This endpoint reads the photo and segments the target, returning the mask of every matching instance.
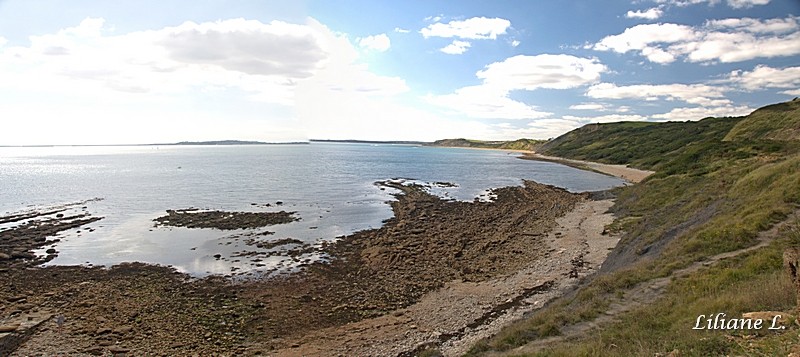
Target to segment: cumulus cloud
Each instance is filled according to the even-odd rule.
[[[493,88],[479,85],[460,88],[451,94],[435,96],[431,95],[425,97],[430,103],[447,108],[454,114],[463,114],[470,118],[491,118],[514,119],[523,119],[540,118],[550,115],[551,113],[539,111],[536,107],[509,98],[507,92]]]
[[[571,105],[568,109],[579,110],[594,110],[601,111],[606,109],[606,105],[599,103],[582,103],[580,104]]]
[[[227,69],[255,75],[281,75],[293,78],[305,78],[311,76],[319,63],[325,56],[312,27],[276,21],[265,24],[255,20],[233,19],[229,20],[203,23],[187,22],[177,27],[162,30],[156,43],[161,45],[171,58],[176,61],[186,63],[215,65]]]
[[[781,19],[753,19],[749,18],[713,20],[696,27],[669,23],[649,24],[642,24],[627,29],[620,34],[607,36],[591,47],[599,51],[611,51],[619,53],[636,52],[653,63],[667,64],[681,58],[688,62],[710,63],[719,62],[727,63],[744,61],[759,58],[767,58],[796,55],[800,53],[800,25],[796,16],[791,16]]]
[[[794,90],[790,90],[779,92],[782,94],[784,94],[792,96],[800,96],[800,89],[796,89]]]
[[[583,124],[575,120],[560,119],[552,118],[546,118],[542,119],[536,119],[530,122],[529,126],[536,134],[527,137],[531,137],[541,139],[551,138],[559,136],[564,133],[582,126]]]
[[[389,37],[385,34],[381,34],[377,35],[373,35],[358,39],[359,46],[363,48],[374,50],[381,52],[385,52],[390,48],[391,44]]]
[[[727,0],[727,4],[732,7],[738,9],[745,8],[749,8],[758,5],[767,5],[771,0]]]
[[[374,110],[398,107],[395,97],[410,90],[402,78],[374,74],[359,58],[358,45],[350,42],[345,34],[336,33],[312,18],[299,24],[234,19],[200,23],[187,22],[178,26],[118,34],[101,19],[89,18],[77,25],[53,33],[30,37],[30,45],[0,47],[0,111],[6,117],[16,117],[14,130],[0,132],[0,142],[10,144],[103,143],[124,143],[235,138],[258,140],[301,140],[309,135],[303,130],[323,122],[353,132],[360,130],[347,119],[351,112],[363,110],[361,117],[376,117]],[[321,97],[336,98],[337,104],[325,112],[297,113],[298,108],[315,106]],[[404,120],[399,115],[418,115],[429,121],[436,119],[411,110],[397,110],[380,115],[388,120]],[[15,132],[38,132],[36,138],[15,136]],[[47,98],[48,106],[40,106],[42,98]]]
[[[726,88],[718,86],[713,86],[702,84],[671,84],[649,85],[638,85],[618,86],[612,83],[600,83],[590,87],[585,94],[589,97],[599,99],[635,99],[648,101],[663,100],[673,101],[677,100],[692,104],[715,106],[730,104],[729,100],[724,98],[724,92]]]
[[[611,115],[589,116],[570,116],[568,115],[557,118],[550,117],[546,118],[532,120],[528,125],[532,131],[531,136],[525,136],[539,139],[543,139],[556,137],[564,133],[588,124],[597,123],[603,123],[627,121],[643,121],[648,119],[646,117],[638,115],[629,115],[609,114]]]
[[[777,34],[786,33],[790,33],[798,30],[800,18],[795,17],[768,19],[763,20],[751,18],[734,18],[710,20],[705,23],[705,27],[716,30],[733,30],[754,33],[772,33]]]
[[[738,70],[733,72],[729,76],[729,81],[736,84],[742,88],[749,91],[760,90],[770,88],[776,88],[787,89],[800,87],[800,67],[774,68],[764,65],[757,65],[752,72]]]
[[[445,23],[438,22],[441,18],[433,20],[436,22],[420,30],[420,32],[425,38],[434,37],[470,39],[474,40],[481,39],[496,39],[498,35],[506,34],[506,31],[511,25],[510,21],[502,18],[473,17],[465,20],[456,20]]]
[[[471,48],[471,43],[467,41],[455,40],[452,43],[440,49],[441,52],[454,55],[462,54],[467,51],[470,46]]]
[[[639,115],[632,115],[612,114],[607,115],[595,116],[564,116],[561,118],[568,120],[573,121],[581,125],[593,123],[605,123],[627,121],[643,121],[647,119],[646,117]]]
[[[553,89],[567,89],[593,83],[599,80],[600,74],[607,71],[607,67],[594,58],[583,58],[567,55],[554,55],[544,54],[535,56],[520,55],[487,65],[484,69],[477,72],[476,76],[483,81],[480,85],[461,88],[451,94],[443,95],[428,95],[427,100],[432,103],[447,108],[453,112],[476,118],[521,119],[541,118],[551,114],[539,111],[536,107],[510,98],[509,94],[515,90],[533,90],[542,88]]]
[[[628,11],[625,16],[627,18],[637,18],[641,19],[654,20],[660,18],[663,14],[663,10],[657,7],[651,8],[646,10]]]
[[[699,4],[707,3],[712,6],[718,4],[721,0],[656,0],[657,3],[666,4],[682,7]],[[768,4],[771,0],[727,0],[726,2],[728,6],[736,9],[749,8],[758,5],[764,5]]]
[[[398,27],[395,27],[394,32],[401,33],[409,33],[410,31],[410,30]]]
[[[734,117],[747,115],[751,113],[754,109],[747,106],[743,106],[725,105],[727,106],[713,107],[690,107],[676,108],[667,113],[653,115],[652,118],[663,121],[695,121],[710,117]]]
[[[504,88],[511,90],[517,89],[532,90],[540,88],[557,89],[573,88],[595,82],[600,78],[601,73],[605,72],[609,69],[595,58],[584,58],[561,54],[557,55],[543,54],[533,56],[519,55],[508,58],[503,61],[490,64],[476,73],[477,77],[482,79],[484,84]]]

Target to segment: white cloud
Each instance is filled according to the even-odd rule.
[[[527,137],[539,139],[553,138],[561,135],[569,131],[580,127],[584,125],[577,121],[573,120],[549,118],[537,119],[530,122],[529,125],[535,134]]]
[[[731,18],[714,20],[710,20],[705,23],[705,27],[717,30],[722,30],[731,29],[753,33],[789,33],[797,30],[800,18],[796,17],[788,17],[783,19],[779,18],[771,19],[737,18]]]
[[[297,79],[311,76],[317,66],[324,58],[325,54],[312,27],[276,21],[265,24],[255,20],[233,19],[222,21],[201,23],[187,22],[177,27],[164,29],[158,32],[155,44],[160,45],[172,60],[184,63],[219,66],[223,69],[237,71],[253,75],[279,75]]]
[[[685,42],[697,37],[694,31],[690,26],[665,23],[667,24],[644,24],[635,26],[627,29],[622,33],[617,35],[607,36],[593,46],[595,50],[605,51],[610,50],[619,53],[625,53],[629,51],[640,51],[640,53],[652,61],[659,63],[668,63],[674,61],[674,56],[657,47],[651,46],[654,44],[669,44]]]
[[[364,38],[359,38],[358,41],[360,47],[378,51],[383,52],[387,51],[391,47],[391,42],[389,38],[386,34],[380,34],[368,36]]]
[[[571,105],[568,109],[575,110],[587,110],[601,112],[607,112],[611,111],[619,113],[626,113],[631,111],[631,108],[628,106],[613,106],[606,103],[589,102],[587,103],[583,103]]]
[[[443,17],[443,15],[439,14],[441,15],[433,16],[428,16],[424,18],[424,21],[431,22],[440,22]]]
[[[569,131],[583,126],[587,124],[596,123],[603,123],[627,121],[643,121],[648,119],[646,117],[638,115],[628,115],[610,114],[612,115],[590,116],[563,116],[559,118],[552,118],[534,119],[528,125],[531,129],[532,133],[528,137],[542,139],[557,137]]]
[[[516,90],[533,90],[541,88],[556,89],[567,89],[597,82],[601,73],[607,71],[607,67],[594,58],[581,58],[568,55],[552,55],[544,54],[535,56],[520,55],[508,58],[503,61],[490,64],[475,75],[483,81],[480,85],[461,88],[451,94],[443,95],[429,95],[426,99],[432,103],[447,108],[454,113],[459,113],[474,118],[519,119],[541,118],[551,114],[539,111],[536,107],[510,98],[510,92]]]
[[[582,125],[593,123],[608,123],[612,122],[633,121],[643,121],[647,119],[646,117],[639,115],[630,115],[612,114],[607,115],[589,117],[585,116],[564,116],[561,118],[568,120],[576,122]]]
[[[729,80],[747,90],[760,90],[768,88],[795,88],[800,87],[800,67],[789,67],[781,69],[771,67],[764,65],[758,65],[751,71],[735,71],[730,74]]]
[[[275,141],[307,139],[311,128],[337,128],[337,132],[367,135],[365,118],[378,118],[392,123],[410,119],[404,115],[415,115],[443,134],[443,128],[453,123],[415,109],[398,100],[409,89],[402,78],[374,74],[359,60],[360,52],[345,34],[335,33],[312,18],[299,25],[276,21],[268,23],[238,19],[200,23],[187,22],[179,26],[120,34],[110,30],[102,19],[88,19],[73,27],[30,38],[30,46],[0,46],[0,112],[4,117],[15,118],[13,130],[0,130],[0,144],[88,144],[160,142],[186,140],[238,139]],[[482,126],[467,124],[464,131],[481,132]],[[375,119],[371,123],[383,129],[392,127]],[[329,98],[336,101],[325,108],[320,98]],[[396,129],[386,129],[374,135],[391,135]],[[310,107],[323,108],[318,111],[305,110]],[[44,97],[49,105],[40,105]]]
[[[612,83],[600,83],[590,87],[585,94],[589,97],[599,99],[636,99],[648,101],[662,100],[666,100],[670,101],[677,100],[692,104],[715,106],[731,104],[729,100],[724,98],[724,92],[727,88],[716,86],[711,86],[703,84],[691,84],[693,85],[682,84],[638,85],[618,86]]]
[[[589,110],[602,111],[606,110],[606,105],[601,103],[582,103],[580,104],[571,105],[568,109],[577,110]]]
[[[665,121],[695,121],[710,117],[734,117],[747,115],[751,113],[754,109],[747,106],[740,106],[726,105],[728,106],[712,107],[692,107],[676,108],[667,113],[653,115],[652,118],[653,118]]]
[[[0,37],[0,47],[2,47],[8,42],[7,39],[1,36]]]
[[[516,47],[520,45],[522,43],[518,40],[512,40],[510,43],[510,44],[512,47]]]
[[[443,23],[437,22],[441,19],[432,19],[436,22],[420,30],[420,32],[425,38],[434,37],[452,38],[453,37],[465,39],[496,39],[498,35],[505,34],[511,24],[509,20],[498,18],[475,17],[468,19],[459,21],[455,20],[447,23]]]
[[[646,10],[628,11],[625,16],[628,18],[637,18],[650,20],[654,20],[660,18],[663,14],[663,10],[657,7],[651,8]]]
[[[470,46],[471,48],[471,43],[467,41],[455,40],[452,43],[439,50],[447,54],[451,54],[455,55],[462,54],[467,51]]]
[[[508,58],[503,61],[490,64],[483,70],[477,72],[476,77],[483,79],[484,84],[512,90],[517,89],[532,90],[540,88],[559,89],[573,88],[598,81],[601,73],[605,72],[609,69],[595,58],[582,58],[563,54],[557,55],[544,54],[532,56],[519,55]]]
[[[792,96],[800,96],[800,89],[796,89],[794,90],[790,90],[779,92],[782,94],[784,94]]]
[[[748,18],[736,19],[714,20],[697,27],[667,23],[659,24],[642,24],[627,29],[620,34],[605,37],[591,47],[596,50],[623,53],[634,51],[645,57],[652,62],[663,64],[671,63],[681,57],[688,62],[713,63],[718,61],[727,63],[744,61],[759,58],[768,58],[800,54],[800,24],[797,17],[791,16],[783,19],[752,19]]]
[[[771,0],[727,0],[728,5],[732,7],[737,9],[744,8],[749,8],[758,5],[767,5]]]
[[[395,27],[394,32],[401,33],[409,33],[410,31],[410,30],[398,27]]]
[[[694,5],[698,4],[707,3],[712,6],[718,4],[721,0],[656,0],[657,3],[667,4],[681,7],[685,7],[690,5]],[[749,8],[758,5],[764,5],[768,4],[771,0],[727,0],[726,3],[731,7],[737,9],[745,8]]]
[[[721,0],[656,0],[656,2],[662,4],[666,4],[681,7],[685,7],[691,5],[699,4],[708,2],[711,6],[717,3]]]
[[[470,118],[507,119],[524,119],[539,118],[547,116],[551,114],[546,112],[539,111],[536,107],[514,100],[508,97],[508,92],[485,86],[480,85],[478,86],[471,86],[458,89],[452,94],[434,96],[429,94],[426,98],[429,102],[436,105],[447,108],[454,114],[463,114]]]

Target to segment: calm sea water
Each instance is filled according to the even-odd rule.
[[[203,209],[245,211],[297,211],[301,221],[263,228],[277,234],[257,238],[263,241],[292,238],[315,244],[360,230],[378,227],[393,214],[387,202],[394,199],[390,189],[382,190],[374,182],[396,178],[403,178],[426,182],[450,182],[458,186],[434,189],[434,193],[447,198],[471,201],[491,188],[519,185],[526,179],[562,187],[572,191],[588,191],[605,189],[624,184],[619,179],[551,163],[517,159],[517,154],[498,151],[387,145],[314,143],[308,145],[77,147],[0,148],[0,211],[5,214],[100,198],[80,205],[95,216],[106,217],[86,228],[63,232],[55,246],[60,255],[48,264],[65,265],[83,264],[106,265],[135,261],[167,265],[194,275],[243,273],[290,267],[297,263],[285,256],[261,257],[257,265],[252,259],[235,257],[238,251],[266,251],[246,245],[243,236],[254,231],[154,227],[152,219],[165,214],[165,210],[195,207]],[[321,258],[316,256],[305,256],[300,260]],[[293,246],[281,246],[275,250],[288,249]]]

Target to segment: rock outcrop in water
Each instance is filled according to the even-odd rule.
[[[248,229],[263,227],[271,225],[282,224],[293,222],[300,219],[294,216],[296,212],[288,212],[284,211],[274,212],[237,212],[215,211],[199,211],[191,209],[185,209],[181,210],[167,210],[167,215],[159,217],[155,219],[156,225],[193,228],[211,228],[223,230]]]

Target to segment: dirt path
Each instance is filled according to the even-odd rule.
[[[760,232],[757,237],[758,244],[749,247],[712,256],[708,260],[695,262],[687,267],[675,271],[669,276],[651,280],[640,283],[625,292],[621,298],[614,298],[610,304],[608,310],[594,320],[568,326],[561,329],[561,335],[536,340],[515,349],[502,353],[491,353],[486,356],[503,356],[508,355],[531,354],[539,351],[551,344],[580,336],[595,328],[613,322],[619,315],[653,302],[663,295],[671,281],[676,278],[685,277],[705,267],[711,266],[722,260],[738,256],[767,246],[774,241],[781,229],[787,225],[797,220],[800,215],[799,209],[782,221],[768,230]]]
[[[447,356],[462,355],[478,340],[496,333],[506,324],[521,317],[525,313],[540,307],[576,284],[579,278],[597,270],[609,251],[617,244],[618,237],[603,235],[604,227],[614,219],[608,211],[614,201],[609,200],[597,201],[583,200],[571,211],[556,221],[558,227],[543,237],[548,249],[544,257],[511,274],[478,282],[450,281],[441,288],[426,294],[415,304],[383,316],[314,332],[293,343],[294,347],[273,351],[280,356],[325,356],[334,355],[357,356],[410,356],[429,347],[437,348]]]
[[[576,160],[544,155],[532,152],[526,154],[521,158],[525,159],[554,162],[559,163],[578,168],[591,170],[617,177],[633,183],[638,183],[654,173],[654,171],[641,170],[629,167],[625,165],[614,165],[580,160]]]

